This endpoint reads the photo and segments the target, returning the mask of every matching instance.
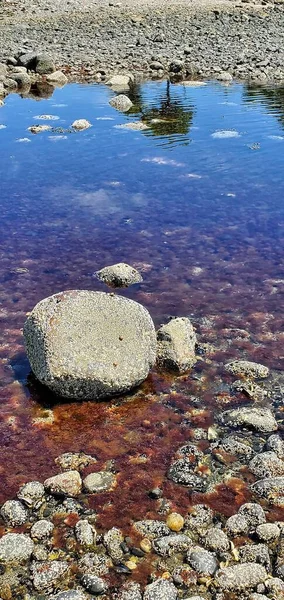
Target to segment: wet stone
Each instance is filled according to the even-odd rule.
[[[256,563],[244,563],[224,568],[219,570],[215,577],[215,581],[220,588],[225,591],[244,591],[255,588],[259,584],[264,582],[267,578],[267,571],[263,566]]]
[[[278,426],[274,416],[270,409],[263,407],[241,407],[243,408],[225,411],[221,416],[221,421],[226,425],[232,427],[244,427],[253,429],[259,432],[266,433],[277,430]]]
[[[19,526],[23,524],[28,521],[28,513],[21,502],[14,500],[9,500],[4,503],[1,509],[1,515],[7,525],[13,526]]]
[[[72,124],[73,129],[77,130],[75,131],[80,131],[85,130],[91,127],[91,123],[88,120],[84,119],[77,119],[79,120],[75,120]]]
[[[230,362],[225,365],[225,369],[230,373],[236,375],[242,375],[245,377],[253,379],[264,378],[268,377],[269,373],[269,368],[261,364],[249,361],[241,360],[236,360]]]
[[[247,463],[253,456],[254,452],[250,445],[250,442],[236,436],[228,436],[215,445],[216,449],[214,453],[222,461],[220,462],[225,462],[225,459],[223,459],[222,454],[217,450],[220,450],[237,458],[241,461]]]
[[[34,548],[34,544],[30,537],[26,535],[22,534],[13,533],[9,533],[0,538],[0,561],[4,563],[12,563],[23,562],[29,559],[32,553]]]
[[[284,477],[273,477],[260,480],[251,485],[251,489],[255,494],[261,498],[263,498],[273,504],[280,506],[284,505]]]
[[[259,525],[256,529],[256,533],[259,539],[263,541],[268,542],[273,541],[278,539],[280,535],[280,529],[277,524],[271,523],[264,523],[266,524]]]
[[[228,551],[230,547],[230,543],[228,538],[225,532],[220,529],[216,527],[211,527],[207,532],[204,538],[204,542],[206,547],[210,550],[217,552],[224,552]]]
[[[97,461],[95,458],[82,452],[76,453],[67,452],[59,456],[55,459],[55,463],[60,466],[62,470],[78,470],[78,471],[82,470],[91,464],[95,464]]]
[[[75,526],[75,536],[77,540],[82,546],[89,547],[95,544],[96,538],[96,532],[94,528],[86,519],[81,519],[83,520],[78,521]]]
[[[85,478],[83,482],[85,490],[89,493],[97,493],[110,490],[115,482],[115,476],[112,472],[104,471],[92,473]]]
[[[44,499],[45,490],[43,484],[37,481],[33,481],[22,485],[17,495],[18,499],[22,501],[30,508],[38,508],[42,503]]]
[[[82,483],[80,475],[77,471],[68,471],[54,476],[44,481],[44,486],[47,491],[55,495],[59,495],[75,497],[79,495],[81,491],[81,487]]]
[[[54,529],[54,525],[50,521],[43,519],[38,521],[32,526],[30,534],[32,538],[32,539],[39,540],[44,540],[49,538],[52,534]]]
[[[117,263],[117,264],[105,267],[102,269],[96,272],[97,278],[107,284],[108,286],[116,288],[124,287],[128,287],[134,284],[141,283],[143,279],[140,273],[135,269],[129,265],[125,263]]]
[[[212,510],[209,506],[201,504],[196,505],[192,506],[190,513],[185,521],[185,526],[189,531],[192,530],[197,532],[201,532],[208,528],[213,522],[213,518],[214,514]]]
[[[179,318],[173,319],[168,323],[160,328],[157,333],[157,341],[158,345],[157,350],[157,361],[159,366],[168,370],[176,371],[180,373],[184,373],[190,369],[196,362],[195,352],[195,348],[197,341],[196,335],[193,327],[189,319],[185,317],[181,317]]]
[[[235,536],[246,535],[249,531],[249,524],[245,516],[240,514],[237,514],[230,517],[229,518],[226,523],[226,530],[228,534],[229,535],[233,537]]]
[[[105,593],[108,588],[108,586],[106,582],[101,578],[95,575],[87,574],[86,574],[82,576],[81,582],[84,588],[90,593],[95,595],[99,595]]]
[[[162,556],[170,556],[176,552],[183,552],[187,551],[192,544],[191,540],[188,536],[181,534],[172,534],[170,535],[155,539],[152,543],[153,548],[157,554],[159,554]]]
[[[124,538],[121,532],[118,528],[114,527],[104,534],[103,538],[103,542],[106,549],[108,553],[113,560],[118,562],[122,560],[124,555],[122,550],[121,545],[124,540]]]
[[[82,591],[78,590],[72,590],[68,591],[64,591],[50,597],[50,600],[87,600],[87,596]]]
[[[255,530],[257,526],[266,523],[266,518],[265,513],[263,509],[259,504],[255,503],[245,503],[238,509],[238,514],[244,516],[249,524],[250,530]]]
[[[115,595],[115,600],[142,600],[142,595],[139,583],[131,582],[127,582],[126,584],[122,585],[117,595]]]
[[[280,476],[284,475],[284,461],[278,458],[277,454],[273,451],[269,451],[257,455],[251,460],[249,464],[249,468],[254,475],[259,478]]]
[[[33,582],[34,587],[37,591],[48,590],[51,588],[67,575],[69,567],[68,563],[64,561],[52,560],[54,561],[43,561],[33,562],[31,566],[31,575]]]
[[[190,461],[186,458],[183,458],[176,461],[171,465],[167,473],[167,477],[176,483],[180,484],[185,485],[196,491],[205,492],[207,485],[206,479],[198,475],[193,472],[194,467]]]
[[[141,534],[149,539],[153,539],[158,538],[169,535],[171,533],[169,528],[164,522],[156,520],[142,520],[144,521],[139,521],[134,524],[134,528]]]
[[[279,594],[279,600],[281,599],[282,600],[282,595],[284,592],[284,581],[281,579],[277,577],[272,577],[274,578],[267,579],[265,582],[265,587],[267,591],[268,595],[270,593],[275,594],[275,595],[277,599],[278,600],[278,598],[277,594]]]
[[[273,451],[278,457],[280,459],[284,460],[284,440],[280,438],[280,436],[276,434],[273,434],[268,438],[267,443],[267,449]]]
[[[166,523],[171,530],[172,531],[179,532],[184,526],[184,518],[178,513],[173,512],[168,515]]]
[[[269,600],[268,596],[262,594],[256,593],[254,593],[249,596],[249,600]]]
[[[176,600],[177,596],[177,590],[174,585],[174,584],[164,579],[158,579],[150,584],[146,586],[144,594],[144,600]]]
[[[214,575],[218,568],[218,562],[214,554],[200,547],[195,547],[192,549],[190,549],[187,555],[187,560],[190,565],[194,569],[200,574],[205,575]]]
[[[133,105],[131,100],[125,95],[124,94],[120,94],[120,95],[114,97],[110,100],[109,104],[114,108],[115,108],[120,111],[125,112],[129,111],[132,106]]]
[[[86,553],[78,562],[78,572],[82,575],[86,573],[99,576],[107,575],[109,571],[109,567],[111,563],[110,559],[104,554]]]
[[[264,544],[249,544],[239,548],[239,554],[241,562],[248,563],[257,563],[262,564],[266,568],[267,572],[271,572],[271,562],[268,547]]]

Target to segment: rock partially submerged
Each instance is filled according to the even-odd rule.
[[[137,283],[141,283],[143,279],[141,275],[137,270],[126,263],[118,263],[113,265],[105,267],[95,273],[98,279],[104,282],[109,286],[114,288],[125,287],[129,287],[129,286]]]
[[[113,107],[120,111],[125,112],[129,111],[133,104],[131,100],[125,95],[124,94],[120,94],[120,95],[114,97],[110,100],[109,104]]]
[[[160,366],[170,370],[178,371],[180,373],[185,373],[196,363],[195,348],[197,341],[194,329],[189,319],[185,317],[180,317],[171,320],[170,322],[164,325],[158,330],[157,335],[158,348],[157,353],[157,359]]]
[[[156,360],[156,336],[153,322],[147,310],[140,304],[117,295],[88,291],[74,290],[60,293],[45,299],[38,303],[29,316],[24,327],[24,334],[28,357],[33,371],[39,381],[61,396],[72,398],[96,399],[125,392],[144,381]]]
[[[68,80],[65,74],[61,71],[54,71],[46,76],[46,81],[52,85],[58,87],[63,87],[68,81]]]
[[[126,74],[124,75],[114,75],[105,83],[113,89],[118,91],[123,90],[128,90],[130,86],[134,79],[132,75]]]
[[[226,425],[232,427],[245,427],[264,433],[269,433],[278,429],[278,425],[272,412],[269,408],[263,407],[243,407],[226,411],[221,416],[221,421]]]
[[[236,360],[228,363],[225,366],[226,371],[234,375],[242,375],[248,378],[255,379],[268,377],[269,373],[269,368],[259,363],[243,360]]]
[[[89,128],[92,126],[90,122],[88,120],[84,119],[77,119],[79,120],[75,120],[72,124],[73,129],[74,129],[77,131],[81,131]]]

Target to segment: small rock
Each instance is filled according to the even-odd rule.
[[[214,455],[217,456],[220,461],[226,464],[226,456],[223,455],[223,453],[232,455],[242,462],[246,462],[252,458],[254,453],[253,450],[249,444],[249,440],[244,439],[239,437],[235,435],[231,435],[224,438],[219,442],[216,445],[214,449]]]
[[[25,53],[19,56],[17,65],[23,66],[30,70],[35,70],[37,54],[34,52],[28,52],[30,53]]]
[[[107,583],[101,578],[95,575],[87,574],[86,574],[82,576],[81,582],[84,588],[90,593],[95,595],[99,595],[102,594],[107,591],[108,587]]]
[[[86,573],[90,573],[94,575],[101,576],[109,574],[109,568],[112,564],[112,563],[108,556],[103,554],[97,554],[90,552],[84,554],[78,562],[78,571],[81,576]]]
[[[30,126],[28,129],[31,133],[36,134],[48,131],[49,131],[53,128],[49,125],[33,125],[35,126]]]
[[[241,514],[237,514],[228,518],[227,522],[226,523],[226,528],[228,535],[234,537],[238,536],[245,535],[249,532],[249,524],[245,516]]]
[[[239,564],[219,570],[215,577],[215,580],[218,586],[224,591],[245,591],[249,589],[254,588],[259,584],[264,582],[267,578],[267,571],[263,566],[256,563],[242,563],[244,564]]]
[[[2,76],[6,77],[7,73],[7,66],[5,64],[1,63],[0,64],[0,76]]]
[[[140,547],[143,551],[143,552],[147,553],[151,552],[152,546],[151,541],[147,538],[143,538],[140,542]]]
[[[269,373],[269,368],[261,364],[249,361],[241,360],[235,360],[230,362],[225,365],[225,369],[230,373],[236,375],[242,375],[249,378],[253,379],[264,378],[268,377]]]
[[[263,565],[266,569],[269,574],[271,571],[271,562],[268,547],[264,544],[249,544],[242,546],[238,549],[241,562],[248,563],[257,563]]]
[[[255,530],[257,526],[266,523],[266,517],[263,508],[259,504],[255,503],[245,503],[238,509],[238,514],[244,516],[248,523],[251,531]]]
[[[269,600],[268,596],[262,594],[254,593],[249,596],[249,600]]]
[[[120,562],[123,558],[123,551],[120,545],[124,542],[124,538],[119,528],[114,527],[104,534],[103,539],[103,543],[109,555],[115,562]]]
[[[214,575],[218,568],[218,562],[214,554],[200,547],[195,547],[192,549],[190,549],[187,555],[187,560],[193,569],[194,569],[200,574],[205,576],[210,575]]]
[[[17,497],[23,502],[30,508],[37,509],[42,503],[44,499],[45,490],[43,484],[37,481],[33,481],[27,483],[20,487]]]
[[[233,81],[233,78],[231,74],[227,71],[223,71],[216,75],[216,79],[219,81],[228,83]]]
[[[128,74],[124,75],[114,75],[106,82],[106,86],[107,85],[118,91],[121,90],[128,90],[130,86],[133,82],[133,78],[132,76]]]
[[[54,525],[49,521],[44,519],[42,519],[36,522],[35,522],[31,529],[30,536],[31,534],[32,539],[43,540],[48,539],[52,534],[54,529]]]
[[[89,128],[92,126],[90,122],[88,120],[84,119],[77,119],[79,120],[75,120],[72,124],[73,129],[74,129],[77,131],[81,131]]]
[[[206,547],[213,551],[222,553],[228,551],[230,548],[230,542],[225,532],[220,529],[216,527],[211,527],[207,532],[205,536],[204,541]]]
[[[86,519],[82,519],[77,522],[75,526],[75,536],[77,540],[81,545],[85,547],[89,547],[94,545],[96,540],[96,532],[94,528]]]
[[[29,86],[30,86],[31,82],[30,76],[26,73],[17,73],[13,72],[9,74],[9,78],[15,80],[19,88],[25,88]]]
[[[17,90],[18,86],[17,82],[14,79],[10,78],[6,78],[3,83],[5,89],[6,89],[11,92]]]
[[[54,596],[50,597],[50,599],[48,600],[87,600],[86,596],[82,591],[78,590],[69,590],[71,591],[66,591],[60,592]]]
[[[144,536],[150,539],[153,539],[169,535],[170,531],[169,527],[162,521],[147,519],[149,520],[145,520],[139,521],[134,524],[134,528],[140,533]]]
[[[4,503],[1,509],[1,515],[7,525],[9,525],[13,527],[21,525],[25,523],[28,519],[28,512],[24,507],[21,502],[14,500],[9,500]]]
[[[256,495],[267,500],[272,504],[279,506],[284,505],[284,477],[273,477],[262,480],[260,480],[251,485],[251,489]]]
[[[31,566],[31,576],[33,583],[34,588],[38,591],[48,590],[60,581],[67,574],[69,567],[68,563],[64,561],[52,560],[54,561],[45,561],[33,562]]]
[[[36,58],[36,62],[35,69],[36,73],[41,74],[41,75],[53,73],[55,70],[55,66],[52,59],[47,55],[47,54],[43,53],[41,54],[37,54]]]
[[[97,461],[93,456],[87,455],[83,452],[75,453],[68,452],[61,455],[55,459],[55,463],[59,465],[62,470],[75,470],[80,471],[91,464],[95,464]]]
[[[124,584],[123,584],[120,589],[116,598],[116,600],[142,600],[142,595],[139,583],[132,582],[128,582]]]
[[[244,407],[226,411],[222,414],[221,419],[225,425],[232,427],[247,427],[263,433],[268,433],[277,430],[278,426],[274,416],[270,409],[263,407]]]
[[[52,73],[47,75],[46,77],[46,81],[52,85],[58,87],[62,87],[69,82],[68,81],[68,80],[64,73],[60,71],[55,71]]]
[[[184,519],[181,514],[176,513],[172,513],[168,515],[166,523],[170,529],[171,530],[177,532],[179,532],[184,526]]]
[[[284,462],[278,457],[276,453],[272,451],[268,451],[257,455],[251,460],[249,464],[249,468],[254,475],[258,478],[284,476]]]
[[[180,60],[175,60],[171,62],[169,66],[169,72],[174,73],[179,73],[182,71],[183,67],[183,62]]]
[[[187,551],[192,544],[191,540],[188,536],[181,534],[173,534],[166,536],[153,540],[152,545],[156,553],[162,556],[170,556],[176,552],[183,552]]]
[[[275,593],[275,598],[279,599],[278,598],[282,600],[282,596],[284,592],[284,582],[283,580],[277,577],[272,577],[274,578],[267,579],[265,582],[265,587],[268,593],[272,593],[274,595]]]
[[[114,486],[115,482],[115,476],[112,472],[104,471],[92,473],[85,478],[83,482],[85,490],[89,493],[97,493],[105,491],[109,491]]]
[[[125,112],[129,111],[133,104],[129,98],[125,95],[121,94],[119,95],[114,97],[110,100],[109,104],[113,107],[120,111]]]
[[[164,67],[162,63],[158,61],[152,61],[149,66],[151,67],[149,68],[156,71],[163,70],[164,70]]]
[[[280,533],[281,533],[279,528],[277,524],[271,523],[260,524],[256,529],[256,533],[259,539],[262,541],[268,542],[276,540],[280,537]]]
[[[272,451],[276,453],[276,454],[280,459],[284,460],[284,440],[280,438],[281,437],[277,434],[273,434],[268,438],[267,443],[267,449]]]
[[[30,537],[26,535],[22,534],[13,533],[9,533],[0,538],[0,561],[4,563],[19,563],[27,560],[30,558],[34,548],[34,544]]]
[[[144,600],[176,600],[177,596],[177,590],[174,585],[174,584],[164,579],[158,579],[150,584],[146,586],[144,594]]]
[[[125,263],[118,263],[111,266],[105,267],[95,273],[98,279],[102,281],[111,287],[129,287],[129,286],[137,283],[141,283],[143,279],[139,272],[135,269],[129,265]]]
[[[27,71],[26,67],[20,66],[18,66],[13,68],[13,74],[26,73],[27,73]]]
[[[157,359],[159,366],[168,369],[184,373],[190,369],[196,363],[195,350],[195,346],[197,342],[195,331],[189,319],[184,317],[173,319],[167,324],[162,326],[157,333],[157,340],[158,344]]]
[[[214,513],[210,507],[206,505],[200,504],[196,504],[198,505],[193,505],[188,516],[185,521],[185,526],[189,531],[193,530],[195,532],[199,533],[203,533],[213,522]]]
[[[194,466],[187,458],[183,458],[176,461],[171,465],[167,473],[167,477],[176,483],[188,486],[195,491],[199,491],[204,492],[207,486],[206,479],[200,476],[195,474],[193,471]]]
[[[63,473],[52,477],[51,477],[44,481],[44,486],[47,491],[55,495],[59,495],[75,497],[79,495],[81,491],[82,482],[80,475],[77,471],[67,471]]]

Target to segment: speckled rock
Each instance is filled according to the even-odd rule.
[[[42,591],[50,589],[67,575],[69,567],[68,563],[65,561],[52,560],[54,561],[45,561],[33,562],[31,566],[31,576],[33,583],[34,588],[38,591]]]
[[[83,481],[84,489],[89,493],[97,493],[110,490],[114,485],[116,480],[115,476],[112,472],[106,471],[100,471],[102,472],[97,472],[89,474]]]
[[[77,471],[67,471],[65,472],[51,477],[44,481],[44,486],[47,491],[55,495],[59,495],[75,497],[79,495],[81,491],[82,483],[80,475]]]
[[[89,128],[92,126],[90,122],[88,120],[84,119],[77,119],[79,120],[75,120],[72,124],[73,129],[74,129],[77,131],[81,131]]]
[[[196,362],[195,351],[195,346],[197,342],[195,331],[189,319],[184,317],[183,317],[173,319],[168,323],[162,326],[157,333],[157,343],[158,341],[157,357],[158,365],[163,368],[170,370],[178,371],[180,373],[184,373],[190,369]]]
[[[171,465],[167,473],[167,477],[176,483],[188,486],[195,491],[199,491],[204,492],[207,484],[206,479],[197,474],[193,472],[195,466],[187,458],[183,458],[176,461]]]
[[[112,564],[111,559],[107,555],[101,554],[97,554],[90,552],[86,552],[78,562],[78,571],[80,575],[87,573],[91,573],[98,576],[102,576],[108,574],[109,568]]]
[[[209,506],[201,504],[191,506],[190,512],[185,521],[185,527],[190,531],[192,530],[200,533],[207,529],[213,522],[213,518],[214,514],[212,510]]]
[[[284,462],[278,457],[276,453],[272,451],[269,451],[258,454],[251,460],[249,464],[249,468],[254,475],[258,478],[284,476]]]
[[[158,579],[150,584],[146,586],[144,594],[144,600],[176,600],[177,596],[177,590],[174,585],[174,584],[164,579]]]
[[[45,299],[38,303],[29,316],[24,327],[25,342],[30,363],[36,377],[61,396],[93,399],[125,392],[142,382],[147,376],[156,359],[156,336],[153,322],[148,312],[142,305],[121,296],[99,292],[73,290],[60,293]]]
[[[24,524],[28,519],[28,511],[26,510],[21,502],[14,500],[7,500],[3,505],[1,509],[1,515],[7,525],[13,526],[18,526]]]
[[[115,561],[121,561],[123,558],[123,552],[121,548],[121,544],[124,540],[122,533],[118,528],[114,527],[104,534],[103,539],[103,543],[110,557]]]
[[[122,75],[117,74],[119,75],[114,75],[105,83],[113,89],[118,91],[121,90],[125,90],[129,89],[130,86],[133,81],[133,76],[132,76],[128,74]]]
[[[81,545],[85,547],[89,547],[94,545],[96,541],[96,531],[92,525],[85,519],[80,519],[76,524],[74,529],[75,531],[75,536],[77,540]]]
[[[239,553],[240,561],[244,563],[258,563],[264,566],[269,574],[271,571],[271,562],[268,547],[264,544],[249,544],[239,547]]]
[[[91,464],[94,464],[98,461],[93,456],[87,455],[83,452],[75,453],[68,452],[59,456],[55,459],[55,463],[60,466],[63,471],[75,470],[79,471],[83,469]]]
[[[120,94],[120,95],[114,97],[110,100],[109,104],[113,107],[120,111],[125,112],[129,111],[133,104],[131,100],[125,95],[124,94]]]
[[[128,582],[121,586],[121,587],[119,591],[115,596],[115,600],[142,600],[142,595],[139,583],[132,582]]]
[[[184,519],[182,515],[178,513],[174,512],[168,515],[167,520],[166,522],[171,531],[178,532],[182,530],[184,526]]]
[[[280,529],[277,524],[273,523],[264,523],[266,524],[259,525],[256,529],[256,534],[258,538],[262,541],[268,542],[273,541],[278,539],[280,535]]]
[[[56,87],[62,87],[69,82],[65,74],[61,71],[57,70],[52,73],[47,75],[46,77],[46,81],[52,85]]]
[[[251,490],[258,496],[265,499],[271,503],[275,505],[280,506],[284,505],[284,477],[273,477],[260,480],[251,485]]]
[[[13,533],[9,533],[0,538],[0,561],[4,563],[18,563],[23,562],[29,559],[33,551],[34,547],[34,543],[29,536],[22,534]]]
[[[217,571],[218,567],[218,562],[214,554],[208,551],[201,547],[196,547],[190,549],[187,555],[187,560],[193,569],[194,569],[200,574],[205,575],[203,576],[209,575],[213,575]]]
[[[176,552],[184,552],[188,550],[192,544],[191,539],[187,536],[183,534],[171,534],[171,535],[160,537],[162,538],[156,538],[152,543],[153,548],[157,554],[159,554],[162,556],[170,556]]]
[[[249,525],[251,531],[254,531],[258,525],[266,523],[266,518],[265,513],[263,509],[259,504],[250,502],[252,503],[246,503],[241,506],[238,511],[238,514],[245,517]]]
[[[125,263],[118,263],[113,265],[105,267],[95,273],[98,279],[106,284],[111,287],[117,288],[122,287],[128,287],[131,285],[139,283],[143,281],[141,274],[135,269],[129,265]]]
[[[40,53],[42,54],[37,54],[36,59],[35,69],[36,73],[41,74],[41,75],[53,73],[55,70],[55,66],[53,61],[50,56],[45,53]]]
[[[254,593],[249,596],[249,600],[269,600],[268,596],[262,594]]]
[[[267,592],[273,594],[277,599],[278,600],[278,598],[282,600],[282,596],[284,593],[284,581],[281,579],[277,577],[273,577],[266,580],[265,585]]]
[[[232,427],[244,427],[264,433],[268,433],[277,430],[278,426],[274,416],[270,409],[263,407],[244,407],[226,411],[221,416],[221,421],[226,425]]]
[[[169,535],[171,532],[168,526],[164,522],[156,520],[152,520],[148,519],[150,520],[145,520],[139,521],[134,524],[134,528],[141,534],[149,539],[153,539]]]
[[[43,519],[40,520],[36,522],[35,522],[31,529],[30,536],[31,534],[32,539],[38,540],[42,541],[48,539],[52,534],[54,529],[54,525],[50,521]]]
[[[269,373],[269,369],[265,366],[261,364],[249,361],[243,360],[235,360],[230,362],[225,365],[225,369],[230,373],[236,375],[242,375],[248,378],[255,379],[260,378],[264,378],[268,377]]]
[[[216,79],[219,81],[227,83],[229,83],[233,81],[233,78],[231,74],[227,71],[223,71],[216,75]]]
[[[284,460],[284,440],[277,434],[273,434],[268,438],[267,443],[267,449],[272,451],[276,453],[276,454],[280,459]]]
[[[99,595],[104,593],[108,589],[108,585],[106,581],[105,581],[101,578],[95,575],[87,574],[86,574],[82,576],[81,582],[84,588],[90,593],[95,595]]]
[[[227,522],[226,523],[226,530],[228,534],[229,535],[233,537],[235,536],[246,535],[249,531],[250,526],[245,516],[241,514],[235,514],[228,518]]]
[[[211,527],[207,532],[204,538],[205,547],[215,552],[225,552],[229,550],[230,546],[230,542],[226,533],[220,529],[216,527]]]
[[[244,591],[255,588],[259,584],[264,582],[267,578],[267,571],[263,566],[256,563],[243,563],[228,567],[219,570],[215,576],[215,580],[218,586],[224,591]]]
[[[226,462],[226,456],[224,459],[223,453],[232,455],[242,462],[246,462],[245,463],[253,457],[254,453],[249,440],[242,439],[236,435],[231,435],[224,438],[219,442],[217,442],[215,448],[214,453],[218,458],[222,462]]]
[[[13,72],[9,74],[9,78],[13,79],[17,84],[19,88],[24,88],[29,87],[31,83],[31,79],[29,75],[26,73],[17,73]]]
[[[194,596],[186,597],[185,600],[204,600],[206,599],[202,596],[201,596],[197,595],[199,596]]]
[[[87,596],[82,591],[78,590],[72,590],[68,591],[64,591],[50,597],[50,600],[87,600]]]

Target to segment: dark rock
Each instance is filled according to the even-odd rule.
[[[100,595],[104,593],[108,588],[108,586],[106,582],[101,578],[95,575],[87,574],[86,574],[82,576],[81,582],[84,588],[90,593],[96,595]]]

